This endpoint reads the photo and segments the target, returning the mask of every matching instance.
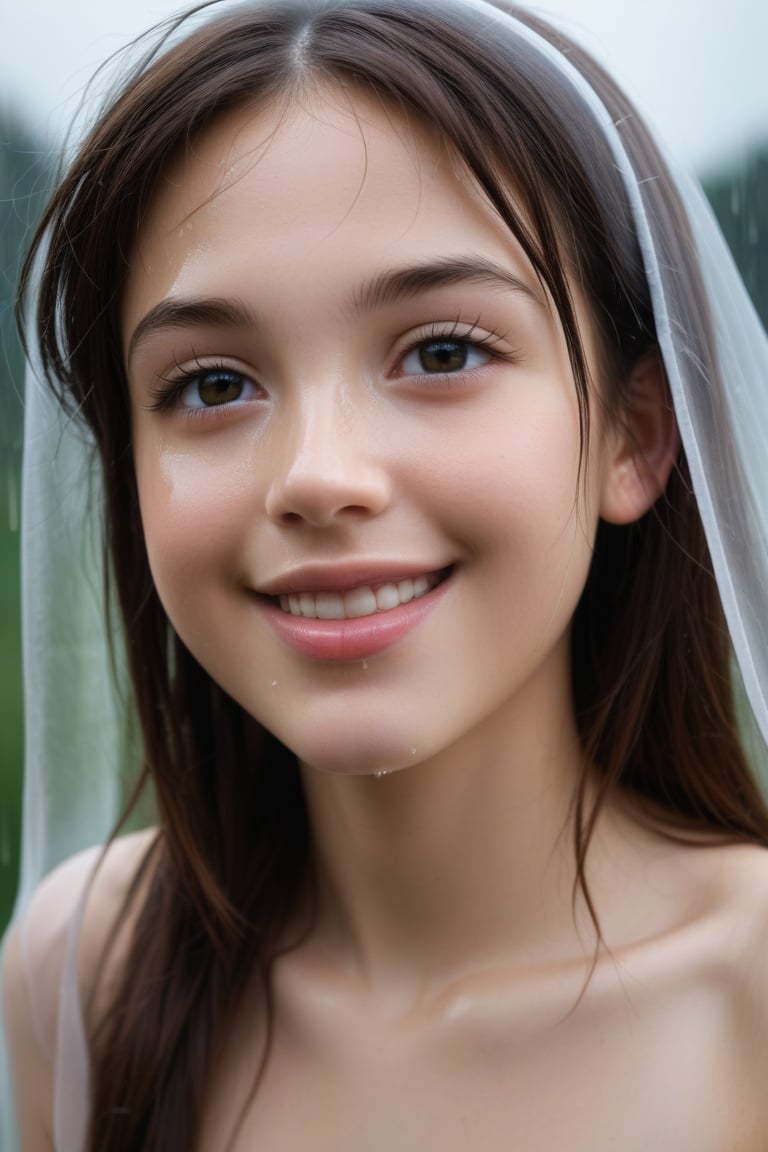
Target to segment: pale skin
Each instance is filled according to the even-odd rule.
[[[569,681],[569,624],[587,573],[598,517],[624,524],[642,515],[662,490],[678,446],[657,363],[647,360],[636,368],[635,401],[623,431],[594,415],[587,467],[580,480],[577,403],[559,322],[522,252],[456,162],[423,126],[396,118],[362,95],[330,89],[281,110],[241,109],[219,122],[169,171],[141,229],[122,314],[142,515],[153,575],[170,620],[212,676],[300,758],[311,822],[321,898],[312,932],[275,967],[275,1037],[263,1082],[250,1100],[263,1035],[256,995],[245,1002],[214,1065],[199,1152],[454,1150],[549,1152],[757,1152],[768,1143],[768,861],[757,848],[677,845],[642,824],[620,797],[605,807],[590,849],[587,873],[606,944],[589,976],[597,939],[582,900],[574,903],[569,808],[580,763]],[[355,660],[319,658],[295,647],[269,619],[266,595],[359,588],[435,573],[447,578],[424,598],[429,611],[392,644]],[[10,1020],[26,1149],[51,1149],[51,1063],[17,1006]],[[81,959],[85,993],[111,918],[147,843],[146,833],[111,848],[89,902]],[[83,882],[82,860],[55,875],[37,901],[57,907],[62,924]],[[193,300],[225,302],[228,315],[183,321],[157,306]],[[406,292],[394,274],[451,260],[454,271]],[[162,409],[152,406],[180,369],[210,376],[186,383]],[[7,1003],[20,1004],[18,940],[6,965]],[[55,958],[40,1011],[51,1036],[55,1031]],[[587,307],[574,293],[592,369],[596,360]],[[223,402],[198,410],[213,388],[211,370],[224,376]],[[49,955],[60,960],[62,927],[48,924]],[[449,355],[450,371],[433,372],[436,340]],[[111,963],[118,974],[127,923]]]

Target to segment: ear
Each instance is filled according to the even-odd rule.
[[[609,450],[605,464],[601,492],[600,516],[612,524],[629,524],[644,515],[663,492],[679,452],[680,439],[660,352],[643,355],[632,370],[629,393],[623,412],[614,422],[608,434]]]

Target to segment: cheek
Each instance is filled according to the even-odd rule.
[[[161,600],[171,621],[183,635],[185,619],[195,612],[200,593],[214,576],[223,574],[234,583],[238,574],[236,544],[242,537],[242,505],[244,485],[237,469],[220,461],[214,468],[203,454],[177,452],[162,444],[144,443],[139,439],[136,455],[136,470],[142,523],[151,571]]]
[[[540,406],[520,418],[507,420],[490,429],[481,443],[467,437],[453,464],[451,506],[457,533],[463,528],[481,581],[477,585],[487,603],[488,628],[485,640],[490,644],[503,637],[507,651],[518,651],[521,644],[537,651],[546,649],[565,631],[583,589],[591,562],[597,523],[596,484],[592,466],[580,474],[580,441],[577,412]]]
[[[463,521],[472,520],[480,534],[496,533],[502,538],[514,532],[528,532],[543,547],[559,536],[577,512],[590,522],[593,502],[588,481],[586,494],[579,478],[580,446],[577,415],[556,405],[553,412],[539,403],[532,411],[502,411],[480,428],[467,421],[459,438],[454,438],[449,460],[443,457],[435,468],[434,491],[450,490],[450,500]]]

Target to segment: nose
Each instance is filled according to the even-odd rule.
[[[266,513],[273,522],[282,524],[301,523],[316,527],[328,527],[340,521],[379,515],[388,505],[391,494],[391,480],[380,454],[375,450],[375,429],[364,427],[364,418],[343,404],[340,397],[326,397],[307,399],[286,417],[284,434],[275,435],[272,443],[273,461],[266,498]]]

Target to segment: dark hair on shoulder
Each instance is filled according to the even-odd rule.
[[[650,298],[629,205],[607,145],[553,66],[523,42],[508,41],[470,6],[373,0],[289,1],[224,8],[212,3],[207,21],[180,38],[181,21],[169,28],[86,138],[48,207],[24,271],[20,296],[29,292],[38,254],[44,250],[34,321],[43,367],[61,399],[87,422],[99,453],[106,503],[106,548],[123,622],[143,739],[144,773],[155,789],[164,834],[148,897],[140,910],[126,977],[93,1039],[93,1106],[88,1149],[153,1152],[194,1147],[212,1054],[245,983],[259,978],[269,1036],[269,969],[312,883],[306,814],[295,758],[214,683],[173,632],[154,589],[143,540],[132,455],[130,413],[119,326],[119,303],[138,229],[168,161],[227,109],[289,97],[304,84],[353,84],[436,127],[473,175],[524,250],[559,311],[579,399],[583,453],[588,439],[590,380],[568,285],[577,282],[590,304],[599,339],[601,381],[610,411],[620,419],[634,362],[657,347]],[[591,573],[573,623],[573,690],[584,753],[584,771],[574,803],[573,833],[579,881],[592,911],[583,865],[596,812],[586,801],[587,765],[598,768],[598,807],[611,791],[622,789],[680,833],[698,830],[768,844],[768,816],[744,757],[735,723],[728,634],[683,454],[663,496],[640,522],[626,527],[600,526]],[[496,1],[565,52],[605,103],[641,173],[651,176],[669,255],[684,283],[687,335],[704,376],[717,371],[695,256],[682,209],[652,140],[615,83],[581,49],[532,16]],[[525,216],[512,206],[512,188]]]

